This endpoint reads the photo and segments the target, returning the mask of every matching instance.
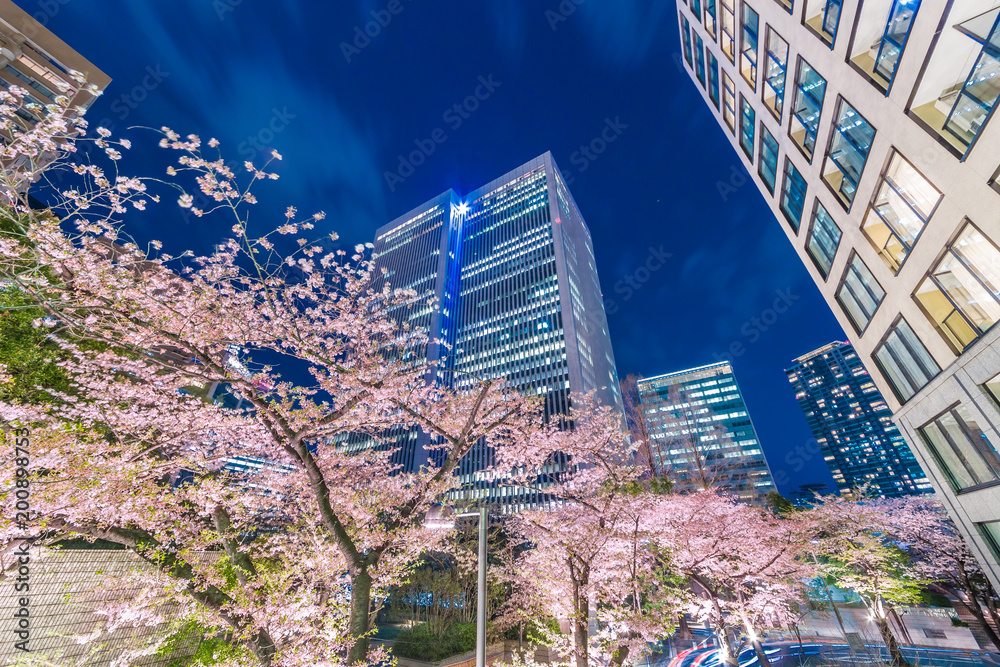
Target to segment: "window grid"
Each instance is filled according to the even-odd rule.
[[[735,38],[736,32],[735,9],[735,0],[720,0],[720,18],[721,28],[719,40],[721,49],[731,63],[735,64]]]
[[[708,81],[709,85],[708,90],[710,100],[714,103],[717,110],[720,106],[719,64],[711,50],[706,49],[708,72]]]
[[[798,234],[805,202],[807,190],[807,184],[804,178],[791,161],[786,156],[784,171],[780,209],[796,234]]]
[[[755,111],[752,106],[741,93],[740,146],[752,164],[754,159],[753,153],[754,147],[755,119]]]
[[[841,96],[838,107],[838,121],[831,136],[823,172],[823,179],[845,209],[849,212],[875,136],[875,130],[856,109]]]
[[[828,279],[830,270],[836,255],[842,235],[841,230],[817,197],[815,204],[806,247],[810,256],[824,280]]]
[[[716,13],[717,15],[716,0],[705,0],[704,23],[706,30],[713,40],[717,38]]]
[[[887,381],[894,394],[901,404],[905,403],[914,395],[940,373],[941,369],[903,317],[899,317],[874,352],[873,357],[882,375]]]
[[[757,74],[757,62],[759,35],[759,14],[743,1],[741,20],[741,39],[740,72],[744,79],[756,90]]]
[[[885,292],[855,251],[849,261],[840,286],[837,291],[836,296],[838,302],[844,310],[859,336],[863,334],[885,296]]]
[[[803,4],[803,23],[832,50],[834,46],[837,33],[843,0],[822,0],[818,3],[813,3],[806,0]],[[816,4],[820,4],[820,11],[809,17],[808,7]]]
[[[956,404],[917,430],[940,468],[956,492],[966,491],[1000,482],[1000,456],[979,427],[970,411],[964,405]]]
[[[704,89],[706,85],[705,60],[705,52],[703,40],[697,31],[693,31],[694,45],[694,58],[695,72],[698,80]]]
[[[967,220],[955,240],[949,244],[944,254],[918,287],[913,296],[927,317],[935,326],[955,353],[959,354],[993,327],[1000,319],[1000,249],[973,224]]]
[[[780,124],[782,117],[788,55],[789,50],[788,43],[774,30],[769,25],[767,33],[767,47],[765,55],[765,64],[764,83],[762,87],[762,100],[767,108]]]
[[[874,249],[894,273],[898,273],[907,256],[943,197],[941,193],[908,162],[899,152],[894,150],[884,171],[862,224],[862,230]]]
[[[825,97],[826,80],[817,73],[807,61],[800,57],[798,61],[792,111],[788,130],[789,136],[807,158],[811,165],[816,146],[820,119]]]
[[[725,70],[722,70],[723,86],[723,117],[732,134],[735,133],[736,119],[736,99],[735,86],[734,82]]]
[[[758,167],[758,173],[770,193],[774,195],[777,174],[778,156],[779,148],[776,140],[762,122],[760,128],[760,157]]]
[[[680,16],[680,21],[682,36],[683,50],[685,58],[689,66],[693,66],[692,57],[692,48],[689,23],[686,17],[682,13]]]

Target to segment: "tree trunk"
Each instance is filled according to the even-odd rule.
[[[801,637],[800,630],[798,623],[795,623],[793,626],[797,638],[799,650],[799,663],[800,667],[803,663],[804,655],[804,650]]]
[[[347,658],[348,664],[354,664],[363,660],[368,653],[369,643],[368,635],[370,620],[371,596],[372,578],[366,568],[352,578],[351,604],[350,617],[350,634],[354,641]]]
[[[964,591],[970,600],[966,601],[957,591],[953,592],[940,587],[936,587],[946,594],[951,593],[953,597],[961,603],[980,624],[984,632],[997,649],[1000,649],[1000,639],[987,620],[970,584],[968,589]]]
[[[759,662],[762,667],[771,667],[771,664],[765,652],[762,644],[755,634],[752,644]]]
[[[685,613],[681,612],[678,616],[678,638],[686,640],[690,640],[692,636],[691,630]]]
[[[898,643],[889,625],[888,619],[876,613],[875,620],[881,636],[890,654],[890,664],[894,667],[910,667],[910,663],[906,660],[901,651]]]
[[[582,581],[574,580],[573,587],[574,605],[575,613],[571,621],[574,641],[574,654],[576,667],[588,667],[589,629],[589,601],[586,595],[582,595],[580,590]]]

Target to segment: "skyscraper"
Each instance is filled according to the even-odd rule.
[[[596,391],[607,404],[621,406],[617,375],[589,231],[550,153],[541,156],[462,197],[449,190],[376,231],[374,262],[394,288],[415,289],[422,305],[433,298],[439,304],[398,309],[396,319],[424,328],[449,346],[430,346],[424,354],[429,361],[440,361],[445,380],[457,389],[468,387],[478,378],[505,378],[518,390],[544,397],[548,414],[567,412],[571,396]],[[489,450],[481,447],[465,458],[458,471],[464,485],[460,500],[486,498],[514,510],[532,501],[479,476]],[[426,459],[418,438],[402,449],[407,466],[419,467]]]
[[[641,411],[650,440],[649,456],[656,473],[672,480],[675,489],[683,492],[712,487],[734,495],[745,501],[761,501],[769,492],[777,490],[731,366],[726,361],[715,364],[639,380],[637,384]]]
[[[796,359],[786,372],[795,394],[839,490],[844,494],[865,483],[871,493],[885,498],[934,492],[931,485],[903,437],[891,420],[891,412],[850,343],[837,341],[829,344]]]
[[[25,103],[37,103],[42,110],[32,111],[25,108],[18,109],[16,121],[21,126],[13,129],[13,133],[33,127],[45,113],[44,108],[62,94],[70,100],[71,108],[86,110],[111,81],[107,75],[52,33],[34,18],[10,0],[0,0],[0,88],[9,91],[14,85],[26,91]],[[83,87],[70,75],[70,71],[81,72],[89,84]]]
[[[901,433],[995,586],[1000,584],[1000,407],[995,395],[1000,379],[1000,168],[1000,123],[990,121],[1000,99],[1000,7],[995,0],[933,2],[912,0],[678,0],[682,55],[678,57],[835,314],[890,409]]]

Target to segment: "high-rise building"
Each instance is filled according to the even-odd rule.
[[[795,359],[786,373],[823,457],[841,493],[847,493],[865,484],[872,495],[887,497],[932,493],[933,489],[906,442],[891,419],[892,413],[850,343],[837,341]]]
[[[648,454],[657,474],[672,480],[675,489],[682,492],[714,487],[750,502],[761,502],[776,486],[731,366],[726,361],[697,368],[643,379],[637,382],[640,409],[650,441]]]
[[[10,0],[0,0],[0,86],[5,91],[16,85],[28,92],[24,102],[37,104],[41,109],[34,111],[24,108],[17,109],[17,120],[21,130],[33,127],[41,118],[46,105],[52,104],[56,97],[62,95],[70,100],[71,108],[87,109],[112,80],[107,75],[52,33],[34,18]],[[83,86],[70,75],[74,71],[82,73],[88,82]],[[9,136],[10,130],[4,130],[3,135]]]
[[[480,378],[503,378],[520,391],[545,397],[547,414],[566,413],[571,396],[596,391],[606,404],[621,406],[618,381],[589,231],[550,153],[546,153],[463,197],[451,189],[377,230],[374,253],[377,274],[384,269],[386,280],[395,288],[413,289],[419,296],[416,303],[395,312],[397,320],[428,330],[431,338],[443,340],[448,346],[431,345],[424,353],[428,361],[440,361],[442,380],[461,390]],[[455,500],[488,499],[511,510],[535,501],[479,475],[490,451],[484,446],[472,452],[458,467],[464,487]],[[416,468],[427,459],[419,436],[407,434],[409,441],[401,450],[403,464]]]
[[[996,0],[857,0],[678,0],[682,55],[678,57],[843,327],[924,471],[996,586],[1000,586],[1000,431],[1000,326],[1000,148],[1000,121],[990,122],[1000,96],[1000,2]]]

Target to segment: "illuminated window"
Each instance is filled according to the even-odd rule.
[[[758,173],[770,193],[774,195],[778,158],[778,144],[773,136],[762,123],[761,125],[760,144],[760,158],[758,168]]]
[[[790,123],[789,124],[789,136],[811,162],[815,149],[821,112],[825,96],[826,81],[801,57],[798,63]]]
[[[942,197],[941,193],[898,153],[894,152],[874,199],[867,212],[861,229],[884,261],[894,272],[898,271]]]
[[[986,382],[982,385],[987,394],[993,399],[998,408],[1000,408],[1000,373]]]
[[[849,51],[849,62],[883,93],[887,93],[895,74],[896,69],[906,44],[914,18],[920,6],[920,0],[870,0],[861,5]]]
[[[790,160],[786,158],[780,209],[795,232],[798,232],[805,203],[807,187],[806,181]]]
[[[689,66],[693,66],[692,59],[692,49],[689,23],[687,19],[684,15],[680,15],[684,56]]]
[[[913,294],[926,314],[958,355],[1000,320],[1000,250],[971,223],[967,222],[957,238],[949,246],[945,254]]]
[[[734,6],[735,0],[720,0],[720,5],[721,33],[719,38],[721,49],[731,62],[735,63],[735,40],[736,30]]]
[[[764,80],[762,88],[762,97],[764,104],[780,123],[783,105],[788,54],[788,43],[780,37],[776,31],[769,27],[767,34],[767,47],[765,55],[765,65]]]
[[[975,524],[981,536],[987,544],[995,559],[1000,561],[1000,521],[993,521],[989,522],[981,522]]]
[[[837,32],[843,0],[806,0],[805,13],[805,25],[832,49]]]
[[[940,415],[918,431],[941,469],[946,475],[954,490],[959,491],[1000,480],[1000,456],[978,425],[969,410],[960,404]]]
[[[825,280],[827,278],[838,248],[842,233],[838,226],[817,198],[815,205],[812,221],[806,245],[807,251]]]
[[[714,40],[717,36],[716,31],[716,0],[705,0],[704,24],[707,32]]]
[[[864,332],[885,296],[885,291],[879,284],[859,256],[855,252],[849,262],[841,285],[837,292],[836,297],[851,321],[859,335]]]
[[[875,351],[873,356],[883,375],[889,383],[897,399],[902,403],[906,402],[940,372],[940,368],[908,324],[904,319],[899,318],[882,343]]]
[[[719,65],[716,58],[710,50],[706,50],[708,69],[708,81],[709,85],[708,90],[709,97],[718,110],[720,103]]]
[[[706,82],[704,48],[703,41],[699,34],[695,30],[694,35],[694,50],[695,72],[698,79],[704,88]]]
[[[922,66],[920,79],[907,113],[957,156],[964,159],[995,109],[1000,91],[1000,7],[985,8],[988,3],[969,2],[949,3],[942,25],[950,26],[937,36],[935,47]]]
[[[724,70],[722,71],[723,85],[723,117],[731,132],[735,133],[736,117],[736,95],[734,82]]]
[[[748,5],[744,1],[742,8],[741,27],[741,46],[740,71],[745,80],[755,89],[757,78],[757,59],[759,35],[759,15]]]
[[[755,112],[753,108],[747,101],[745,97],[741,95],[740,143],[741,147],[751,162],[753,162],[754,137],[755,127]]]
[[[850,209],[875,136],[875,129],[842,97],[839,102],[837,121],[827,154],[823,170],[823,178],[847,211]]]

